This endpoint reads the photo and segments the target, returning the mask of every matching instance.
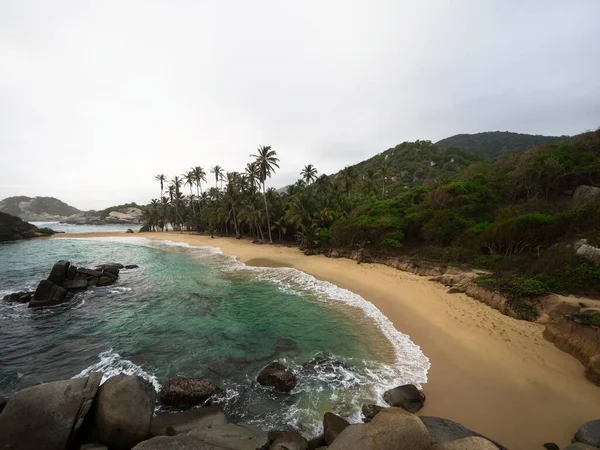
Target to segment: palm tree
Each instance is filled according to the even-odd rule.
[[[169,192],[172,202],[174,202],[176,218],[175,220],[180,219],[180,223],[182,226],[183,222],[180,213],[179,215],[179,210],[178,205],[181,199],[181,195],[180,190],[182,183],[182,179],[178,176],[174,176],[169,187]],[[180,229],[181,232],[181,226]]]
[[[305,165],[301,172],[301,176],[302,176],[307,185],[310,185],[312,181],[316,180],[318,172],[317,169],[311,164],[307,164],[309,165]]]
[[[356,173],[353,166],[347,166],[341,171],[342,177],[342,182],[346,193],[349,198],[350,195],[350,191],[356,177]]]
[[[192,188],[195,184],[195,175],[193,169],[192,169],[183,174],[182,177],[184,181],[184,184],[189,186],[190,192],[190,197],[193,198],[193,195]],[[192,200],[191,204],[192,208],[192,211],[195,215],[195,208]]]
[[[163,198],[162,197],[164,190],[164,183],[165,183],[167,179],[165,175],[164,174],[160,174],[155,176],[155,180],[160,182],[161,193],[159,198]]]
[[[216,165],[209,171],[215,175],[215,187],[218,187],[218,183],[221,178],[223,174],[223,169],[218,165]]]
[[[241,237],[238,228],[238,224],[235,206],[237,199],[239,189],[240,179],[240,174],[236,172],[227,172],[227,179],[226,192],[229,199],[231,203],[236,239],[240,239]]]
[[[270,222],[267,201],[265,183],[267,178],[270,178],[273,173],[275,173],[275,167],[279,168],[278,164],[279,160],[276,156],[276,151],[272,150],[270,146],[259,146],[256,154],[252,155],[255,159],[258,168],[259,180],[262,184],[267,224],[268,225],[269,241],[272,245],[272,240]]]
[[[197,166],[192,169],[194,175],[194,179],[196,183],[197,193],[197,198],[200,198],[202,194],[202,189],[201,185],[202,181],[206,182],[206,174],[202,167],[201,166]],[[198,191],[199,188],[199,193]]]
[[[382,199],[385,195],[385,185],[386,179],[390,174],[390,167],[387,161],[384,161],[378,172],[382,179]]]
[[[377,189],[375,181],[376,177],[376,173],[374,169],[372,168],[368,168],[363,175],[363,189],[366,194],[371,194],[374,190],[376,193]]]

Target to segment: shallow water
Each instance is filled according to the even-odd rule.
[[[129,229],[135,231],[139,231],[141,225],[129,224],[118,224],[96,225],[81,225],[62,223],[55,221],[48,221],[46,222],[30,222],[34,225],[40,228],[44,227],[52,229],[57,232],[61,232],[73,234],[105,232],[125,232]]]
[[[84,375],[93,370],[102,370],[107,378],[121,372],[142,375],[159,389],[161,380],[175,376],[188,376],[208,379],[226,389],[228,394],[223,405],[232,418],[267,429],[297,428],[307,436],[319,432],[322,414],[331,409],[356,418],[362,401],[377,400],[386,388],[407,382],[420,383],[426,381],[427,359],[408,337],[396,331],[388,320],[372,305],[357,295],[294,269],[248,267],[210,247],[195,247],[139,238],[61,239],[23,241],[0,245],[0,296],[18,290],[33,289],[58,259],[68,259],[75,265],[88,267],[109,262],[140,265],[139,269],[123,270],[116,285],[80,292],[68,303],[50,309],[34,310],[0,301],[0,395],[9,396],[17,390],[42,382]],[[290,395],[275,394],[254,381],[260,369],[273,360],[281,361],[297,372],[299,384]],[[310,370],[303,366],[316,356],[329,358],[333,363],[324,370]]]

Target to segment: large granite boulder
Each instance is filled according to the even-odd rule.
[[[287,431],[285,432],[280,432],[270,433],[269,436],[271,442],[268,450],[308,450],[308,444],[307,440],[303,437],[296,431]]]
[[[336,438],[345,428],[349,426],[349,422],[343,418],[337,415],[330,412],[326,412],[324,416],[323,423],[324,435],[325,441],[329,446]]]
[[[91,373],[89,377],[45,383],[17,392],[10,400],[0,415],[0,449],[37,450],[64,450],[70,446],[92,404],[102,377],[102,373]]]
[[[496,445],[497,448],[501,450],[507,450],[502,445],[480,434],[469,429],[458,423],[451,420],[437,417],[425,416],[421,416],[420,418],[427,428],[433,444],[444,442],[457,440],[469,437],[481,437],[489,440]]]
[[[269,441],[267,433],[249,428],[241,425],[227,424],[218,427],[210,428],[197,428],[190,431],[189,436],[193,437],[205,444],[211,445],[219,449],[244,450],[250,450],[265,449],[269,446]]]
[[[185,435],[179,435],[171,437],[162,436],[156,437],[142,442],[135,446],[132,450],[226,450],[221,447],[211,446],[213,445],[207,445],[201,441],[193,437]]]
[[[67,278],[69,273],[70,262],[66,260],[60,260],[54,265],[49,276],[48,275],[48,280],[54,283],[59,285],[64,282]]]
[[[366,450],[395,450],[399,448],[404,448],[414,450],[423,450],[428,449],[431,443],[428,431],[422,421],[416,416],[407,412],[400,408],[393,407],[387,408],[378,413],[368,425],[366,439]]]
[[[424,406],[424,402],[426,398],[422,391],[412,384],[408,384],[386,391],[383,396],[384,401],[390,405],[395,407],[399,407],[409,412],[414,413],[420,410]]]
[[[271,387],[280,392],[287,393],[291,391],[297,384],[297,379],[295,374],[285,366],[278,362],[273,362],[263,368],[257,377],[258,383],[264,386]]]
[[[587,239],[581,239],[575,242],[574,247],[577,256],[585,259],[597,267],[600,267],[600,248],[587,244]]]
[[[337,437],[332,444],[327,447],[327,450],[335,450],[366,449],[366,442],[367,430],[369,426],[368,424],[353,424],[345,428]]]
[[[215,406],[210,406],[186,411],[160,415],[153,418],[150,435],[155,436],[179,434],[184,434],[195,428],[211,428],[227,424],[228,420],[222,408]]]
[[[598,187],[587,185],[582,185],[577,187],[573,193],[573,199],[576,204],[580,204],[588,202],[600,197],[600,187]]]
[[[178,377],[169,379],[164,383],[160,392],[160,400],[164,405],[183,408],[195,406],[206,402],[213,398],[223,394],[224,390],[208,381],[199,379]]]
[[[590,445],[596,447],[600,447],[600,419],[587,422],[581,426],[580,426],[573,439],[573,442],[579,442]]]
[[[459,440],[449,441],[436,444],[431,447],[430,446],[430,450],[497,450],[497,447],[493,443],[488,440],[484,438],[478,437],[468,437]]]
[[[53,306],[62,303],[67,300],[67,290],[60,286],[59,286],[48,280],[41,280],[32,298],[29,303],[28,307],[32,307]]]
[[[121,374],[107,380],[100,388],[93,406],[92,427],[92,435],[99,441],[115,449],[129,449],[145,439],[149,436],[151,424],[155,406],[156,394],[153,387],[149,382],[138,376],[132,376]]]

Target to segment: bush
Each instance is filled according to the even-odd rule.
[[[53,229],[45,227],[41,227],[43,228],[38,228],[37,232],[44,236],[48,236],[56,234],[56,230],[55,232]]]

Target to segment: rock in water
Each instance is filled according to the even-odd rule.
[[[65,260],[61,260],[54,265],[49,276],[48,275],[48,280],[56,284],[60,284],[64,282],[67,278],[69,273],[70,262]]]
[[[497,448],[501,450],[507,450],[502,445],[480,434],[469,429],[458,423],[451,420],[437,417],[421,416],[420,418],[427,428],[433,444],[462,439],[468,437],[481,437],[487,439],[496,445]]]
[[[428,449],[431,443],[428,431],[422,421],[416,416],[407,412],[400,408],[393,407],[387,408],[378,413],[368,426],[366,440],[366,449],[391,450],[401,449],[422,450]]]
[[[214,397],[221,395],[225,392],[222,389],[208,381],[199,379],[187,378],[171,378],[164,383],[160,392],[160,397],[161,401],[164,405],[184,408],[198,405],[203,403]]]
[[[128,265],[124,266],[124,269],[128,270],[135,269],[136,269],[140,266],[136,265]]]
[[[270,436],[271,443],[268,450],[308,450],[308,444],[307,440],[303,437],[296,431],[287,431],[285,432],[281,432],[271,433]]]
[[[384,409],[384,407],[373,404],[363,404],[361,411],[364,419],[362,420],[366,423],[371,421],[380,411]]]
[[[89,410],[102,377],[102,373],[91,373],[89,377],[46,383],[19,391],[10,400],[0,416],[0,448],[5,449],[34,450],[63,450],[69,447],[84,418]]]
[[[222,408],[215,406],[210,406],[181,412],[161,415],[154,417],[151,426],[151,436],[169,435],[168,428],[172,429],[176,435],[186,433],[192,429],[197,428],[203,428],[220,426],[228,423],[227,418]]]
[[[156,395],[153,387],[149,382],[138,376],[131,376],[121,374],[107,380],[100,388],[93,408],[92,425],[92,435],[110,448],[121,449],[129,449],[148,437],[154,410]]]
[[[497,447],[493,443],[486,439],[479,437],[469,437],[463,439],[445,442],[433,445],[429,450],[497,450]]]
[[[332,444],[327,447],[327,450],[337,450],[366,449],[366,440],[367,430],[369,426],[368,424],[353,424],[345,428],[333,442]]]
[[[420,410],[424,406],[425,396],[417,387],[411,384],[408,384],[386,391],[383,396],[384,401],[392,406],[403,408],[405,410],[414,413]]]
[[[271,387],[280,392],[287,393],[291,391],[297,384],[297,379],[294,373],[281,363],[277,362],[272,362],[264,368],[262,370],[258,375],[257,380],[261,385]]]
[[[59,304],[66,301],[67,294],[67,290],[60,286],[59,286],[48,280],[42,280],[39,284],[35,292],[33,297],[29,303],[28,307],[51,306]]]
[[[590,421],[582,425],[578,430],[574,437],[574,442],[579,442],[587,444],[596,447],[600,447],[600,419]]]
[[[330,445],[336,438],[349,424],[345,419],[333,413],[327,412],[324,416],[323,423],[324,433],[324,437],[327,445]]]
[[[265,449],[269,446],[269,441],[267,433],[260,431],[256,431],[241,425],[229,424],[213,428],[200,428],[190,431],[189,436],[193,437],[199,440],[203,443],[211,445],[217,449],[250,450]]]
[[[82,290],[86,289],[88,285],[87,281],[82,279],[77,279],[79,280],[67,280],[62,283],[62,287],[70,291],[77,290]]]

